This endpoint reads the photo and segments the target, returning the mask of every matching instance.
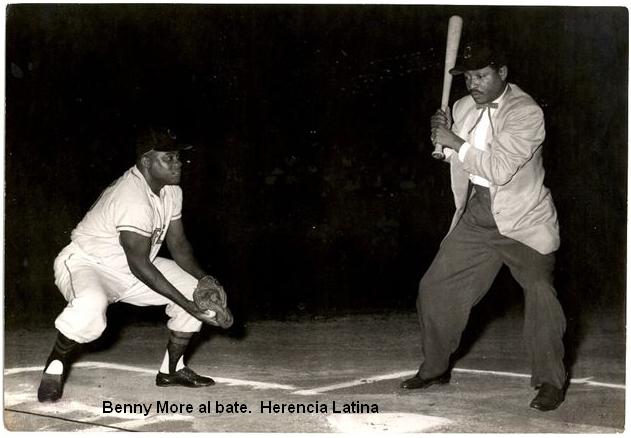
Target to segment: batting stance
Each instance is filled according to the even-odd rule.
[[[453,125],[449,111],[438,110],[431,119],[432,142],[443,146],[451,171],[451,181],[456,209],[450,229],[432,263],[420,282],[417,304],[421,333],[422,360],[418,373],[400,385],[405,389],[420,389],[449,381],[450,356],[456,349],[472,308],[486,294],[502,265],[506,264],[523,289],[525,297],[524,336],[529,351],[532,374],[531,384],[540,390],[529,406],[543,411],[556,409],[563,402],[567,379],[563,363],[564,349],[562,342],[566,321],[553,284],[554,253],[560,244],[557,216],[551,193],[544,185],[544,171],[541,146],[545,136],[543,112],[533,99],[516,85],[507,82],[508,71],[504,55],[487,43],[478,47],[466,47],[460,63],[449,72],[453,75],[463,74],[469,94],[453,105]]]
[[[192,335],[200,330],[202,322],[228,328],[232,323],[232,317],[228,309],[223,288],[200,268],[185,234],[182,222],[182,191],[179,186],[182,164],[179,158],[179,151],[190,147],[179,142],[170,130],[162,128],[150,128],[137,135],[137,163],[106,189],[71,234],[71,243],[62,250],[54,262],[55,283],[68,303],[55,322],[58,333],[54,347],[46,363],[38,392],[39,402],[56,401],[61,397],[72,354],[82,345],[98,339],[106,327],[106,309],[111,303],[123,302],[139,306],[166,305],[170,335],[162,365],[156,377],[156,385],[163,386],[203,387],[215,384],[211,378],[198,375],[184,364],[183,355]],[[221,295],[220,304],[214,307],[200,308],[192,298],[194,293],[210,287],[218,288]],[[156,256],[165,239],[173,260]]]

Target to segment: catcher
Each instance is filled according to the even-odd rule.
[[[184,354],[192,336],[201,329],[202,322],[227,329],[233,322],[223,287],[212,277],[202,270],[194,256],[182,224],[182,191],[179,186],[182,164],[179,158],[179,152],[192,146],[181,144],[169,129],[151,128],[139,133],[136,143],[137,160],[135,165],[106,189],[72,232],[70,244],[63,249],[54,262],[55,283],[68,303],[55,322],[58,333],[53,349],[46,362],[38,393],[39,402],[55,401],[61,398],[71,359],[81,346],[100,337],[106,326],[106,311],[109,304],[119,301],[139,306],[165,305],[170,335],[162,364],[156,376],[156,386],[206,387],[214,384],[213,379],[197,374],[184,364]],[[156,256],[165,240],[173,260]]]

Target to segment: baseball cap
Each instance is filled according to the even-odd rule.
[[[163,127],[151,127],[139,130],[136,139],[136,152],[138,157],[152,150],[164,152],[171,151],[191,150],[194,146],[179,141],[175,132],[169,128]]]
[[[503,49],[486,42],[480,43],[472,43],[463,47],[462,53],[455,66],[448,72],[452,75],[459,75],[466,71],[482,69],[488,66],[493,66],[500,67],[507,64],[507,58]]]

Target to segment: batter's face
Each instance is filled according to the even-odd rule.
[[[481,104],[491,103],[502,94],[506,85],[507,67],[503,66],[497,70],[492,67],[488,66],[482,69],[466,71],[464,75],[467,88],[476,103]]]
[[[147,172],[151,180],[153,186],[176,185],[180,183],[181,175],[182,163],[180,160],[179,152],[175,151],[164,152],[152,151],[147,154],[147,156],[151,161],[147,163],[148,165]]]

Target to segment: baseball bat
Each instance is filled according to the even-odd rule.
[[[453,76],[448,72],[455,66],[462,29],[463,20],[459,15],[454,15],[449,18],[447,34],[445,57],[445,64],[441,103],[441,109],[447,112],[450,93]],[[432,153],[432,157],[436,159],[444,159],[445,157],[443,150],[442,145],[436,144],[433,152]]]

